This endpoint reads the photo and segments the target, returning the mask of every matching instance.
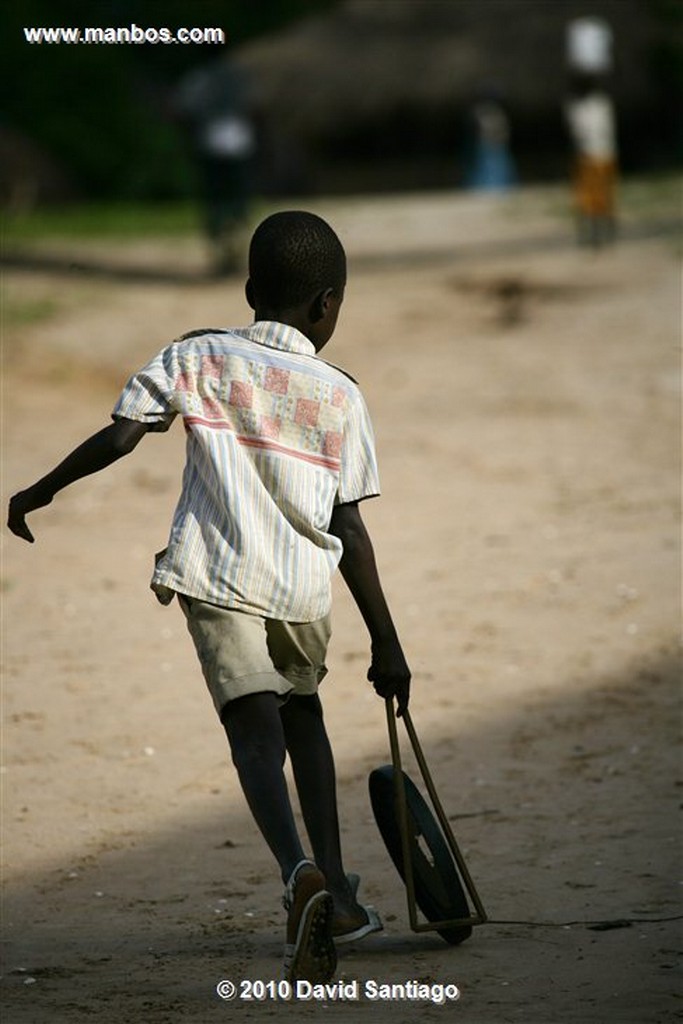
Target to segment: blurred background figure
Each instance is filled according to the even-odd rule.
[[[227,274],[237,270],[242,253],[243,234],[249,210],[253,165],[256,153],[256,132],[249,108],[248,84],[244,72],[228,59],[192,71],[182,80],[176,94],[175,109],[186,129],[199,174],[207,235],[211,246],[213,268],[216,273]]]
[[[510,120],[501,100],[494,90],[486,89],[481,91],[470,107],[467,118],[465,164],[465,187],[475,190],[498,191],[506,190],[517,182],[516,169],[510,151]]]
[[[605,80],[611,68],[612,33],[608,25],[599,19],[581,18],[569,23],[567,35],[570,90],[565,112],[574,154],[574,184],[578,239],[580,243],[597,247],[614,240],[616,227],[615,196],[617,173],[616,119],[614,105],[606,89]]]

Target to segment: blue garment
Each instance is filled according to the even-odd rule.
[[[505,190],[516,184],[517,179],[514,165],[506,146],[482,140],[476,146],[472,162],[465,180],[466,188],[489,191],[500,191]]]

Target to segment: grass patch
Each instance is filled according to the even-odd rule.
[[[623,179],[618,187],[618,194],[624,209],[633,214],[642,216],[655,215],[680,208],[682,191],[680,175],[667,175],[654,176],[645,178]]]
[[[658,219],[666,216],[679,217],[682,192],[681,176],[668,173],[635,178],[623,177],[618,180],[616,194],[617,214],[638,220]],[[535,213],[565,221],[574,217],[574,203],[572,183],[569,176],[565,182],[524,188],[519,192],[512,190],[508,193],[509,203],[503,208],[507,216],[519,220]]]
[[[4,327],[12,327],[25,326],[46,321],[52,317],[60,308],[59,303],[54,299],[45,297],[40,299],[27,299],[23,300],[17,299],[7,300],[3,303],[2,316]]]
[[[159,204],[123,203],[82,204],[43,208],[27,212],[4,215],[2,223],[3,244],[59,238],[76,239],[130,239],[148,236],[179,236],[197,233],[200,228],[200,215],[196,204],[191,201]]]
[[[182,237],[203,235],[202,212],[198,203],[190,200],[162,203],[113,202],[72,204],[12,214],[6,213],[1,217],[2,246],[49,240],[116,240],[127,241],[149,237]],[[672,173],[638,178],[623,178],[618,185],[618,203],[621,211],[635,217],[643,218],[660,216],[680,207],[681,177]],[[508,216],[525,216],[529,210],[564,219],[571,217],[571,185],[568,181],[534,189],[533,185],[517,194],[513,190],[508,194],[518,202],[509,204]],[[248,219],[254,223],[278,204],[255,200]],[[353,205],[354,196],[343,196],[344,205]],[[365,195],[359,199],[366,203],[369,197]],[[325,201],[333,201],[335,197],[328,196]],[[378,201],[384,197],[378,193]]]

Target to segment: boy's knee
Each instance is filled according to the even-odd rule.
[[[228,733],[232,759],[235,768],[241,773],[245,772],[256,773],[274,766],[281,767],[285,764],[286,749],[284,743],[273,738],[234,734]]]
[[[322,719],[323,715],[322,705],[317,694],[309,695],[292,695],[282,707],[280,711],[283,718],[301,715],[312,715],[318,718]]]
[[[275,762],[280,765],[284,764],[286,753],[284,739],[277,714],[277,707],[275,703],[270,707],[262,701],[255,701],[248,697],[230,702],[223,707],[220,717],[228,738],[233,762],[239,770],[258,770],[260,766],[271,765]]]

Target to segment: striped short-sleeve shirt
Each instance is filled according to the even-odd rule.
[[[166,551],[157,563],[151,586],[159,593],[176,591],[221,606],[288,621],[313,621],[328,613],[331,601],[331,577],[342,555],[341,541],[327,531],[335,504],[361,500],[379,493],[373,433],[365,402],[356,383],[342,371],[318,357],[311,342],[292,326],[262,320],[246,328],[197,332],[172,343],[129,380],[111,415],[150,424],[150,430],[166,430],[179,414],[186,429],[186,465]]]

